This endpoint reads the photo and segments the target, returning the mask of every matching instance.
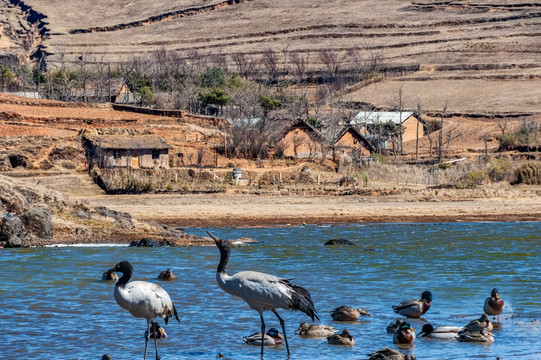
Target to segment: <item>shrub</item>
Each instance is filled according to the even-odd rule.
[[[483,181],[486,177],[486,172],[482,170],[472,170],[464,176],[455,182],[454,186],[458,189],[474,189],[478,186],[482,184]]]
[[[488,175],[489,179],[493,182],[503,181],[509,173],[512,165],[511,161],[506,159],[498,158],[500,159],[495,159],[491,161],[490,166],[488,171]]]
[[[500,135],[499,137],[500,145],[500,150],[507,150],[515,146],[517,142],[517,134],[513,134]]]
[[[379,162],[386,165],[391,163],[390,162],[389,159],[385,156],[381,154],[373,153],[375,154],[371,154],[370,157],[373,158]]]
[[[522,165],[516,169],[516,178],[515,184],[537,185],[541,184],[541,162],[529,162]]]

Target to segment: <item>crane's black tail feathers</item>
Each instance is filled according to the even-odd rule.
[[[173,303],[173,310],[174,316],[179,323],[180,323],[180,322],[177,310],[175,306],[174,305]]]
[[[179,316],[178,318],[178,313],[176,308],[173,303],[173,307],[172,311],[168,311],[167,315],[163,316],[166,326],[168,323],[169,318],[172,317],[176,318],[176,319],[180,324]]]
[[[288,280],[282,279],[283,283],[289,287],[292,291],[292,295],[289,306],[291,310],[297,310],[301,311],[306,314],[314,321],[314,319],[319,319],[310,295],[308,291],[303,287],[291,284]]]

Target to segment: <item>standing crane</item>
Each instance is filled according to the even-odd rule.
[[[151,322],[155,317],[163,317],[167,326],[169,317],[175,317],[180,323],[177,311],[169,295],[163,288],[156,284],[142,281],[135,281],[128,283],[133,274],[133,266],[127,261],[122,261],[117,264],[107,272],[119,272],[123,274],[116,283],[114,291],[114,297],[119,306],[129,311],[131,315],[137,318],[141,317],[147,319],[147,331],[145,335],[145,348],[144,359],[146,360],[148,343],[151,333]],[[156,356],[156,360],[160,359],[157,342],[157,337],[154,337]]]
[[[226,267],[230,256],[231,246],[228,241],[219,238],[207,231],[207,232],[215,242],[220,252],[220,260],[217,270],[216,277],[218,285],[226,292],[242,299],[253,309],[259,313],[261,322],[261,356],[263,357],[264,348],[263,345],[263,336],[265,333],[265,324],[263,315],[264,311],[270,310],[275,314],[279,321],[283,332],[288,356],[290,354],[285,327],[285,322],[275,310],[279,308],[294,310],[299,310],[306,314],[314,321],[315,318],[319,319],[308,291],[302,287],[292,284],[286,279],[281,278],[268,274],[252,271],[243,271],[230,276],[226,272]]]

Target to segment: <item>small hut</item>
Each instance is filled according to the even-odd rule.
[[[101,168],[128,167],[135,168],[169,168],[169,149],[172,148],[162,137],[152,133],[128,133],[90,134],[83,135],[83,143],[86,149],[90,162]]]
[[[336,138],[334,145],[335,151],[345,155],[348,155],[354,158],[358,158],[366,156],[370,156],[371,153],[375,151],[374,147],[369,143],[369,141],[354,128],[352,126],[348,126],[343,128]]]
[[[286,130],[282,138],[278,144],[279,147],[282,147],[284,156],[287,157],[305,158],[312,157],[321,157],[323,153],[323,148],[322,148],[324,141],[323,137],[319,131],[302,119],[299,119]]]

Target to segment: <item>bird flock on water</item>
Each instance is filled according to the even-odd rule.
[[[246,344],[260,346],[262,358],[264,354],[264,346],[277,346],[285,343],[288,357],[290,353],[284,319],[278,314],[277,308],[304,312],[313,321],[319,318],[309,292],[303,287],[293,284],[289,280],[264,273],[253,271],[243,271],[230,275],[226,271],[232,247],[230,242],[207,232],[214,241],[220,253],[220,258],[216,273],[216,281],[222,290],[245,301],[249,307],[257,311],[260,317],[261,331],[242,338]],[[115,280],[114,297],[119,306],[127,310],[136,318],[145,318],[147,322],[146,330],[144,334],[145,342],[144,359],[146,360],[149,339],[154,339],[156,360],[160,359],[158,348],[158,339],[167,338],[166,332],[154,319],[163,318],[167,326],[169,318],[174,318],[180,323],[178,313],[168,293],[159,285],[143,281],[130,281],[133,274],[133,266],[127,261],[121,261],[112,268],[103,273],[102,280]],[[405,345],[410,344],[418,337],[425,337],[437,339],[489,343],[494,341],[493,325],[487,315],[499,317],[504,308],[504,302],[495,287],[484,303],[481,317],[472,321],[463,327],[449,326],[434,326],[428,323],[424,325],[418,335],[408,322],[399,318],[387,327],[387,333],[393,335],[393,343]],[[326,338],[329,345],[355,346],[355,339],[347,328],[339,332],[331,326],[302,322],[295,333],[302,337],[315,338]],[[432,292],[424,291],[419,299],[405,300],[391,307],[396,314],[409,318],[419,318],[430,309],[432,302]],[[371,317],[367,309],[347,306],[339,306],[330,313],[332,320],[338,322],[355,322],[362,316]],[[416,359],[414,354],[403,354],[399,351],[387,347],[367,355],[372,359]],[[264,317],[265,311],[271,311],[279,321],[283,335],[275,328],[270,328],[267,332]],[[169,268],[158,276],[159,280],[170,280],[175,277]],[[116,273],[122,273],[120,279]]]

